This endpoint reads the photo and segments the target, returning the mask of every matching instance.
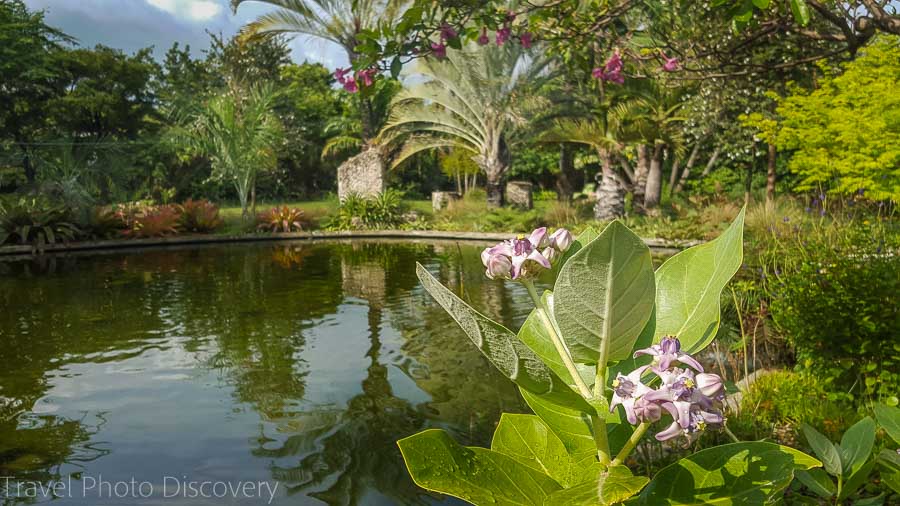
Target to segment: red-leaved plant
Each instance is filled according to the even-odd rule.
[[[189,232],[204,233],[208,233],[213,232],[221,227],[224,223],[219,214],[219,208],[214,204],[205,199],[195,200],[189,199],[177,207],[178,212],[180,213],[179,222],[181,229]]]
[[[134,238],[142,238],[161,237],[179,234],[179,229],[181,216],[177,208],[171,205],[160,206],[144,208],[141,212],[134,215],[131,221],[131,227],[127,230],[123,231],[123,235]]]
[[[302,231],[305,220],[303,211],[299,209],[285,206],[271,208],[270,210],[260,213],[257,217],[258,229],[275,233],[282,232],[287,232]]]

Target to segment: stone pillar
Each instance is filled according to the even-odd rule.
[[[437,212],[447,207],[451,202],[460,199],[459,194],[455,192],[437,191],[432,193],[432,202],[433,210]]]
[[[385,166],[381,156],[377,148],[369,148],[349,159],[340,165],[337,170],[338,196],[341,201],[345,200],[348,195],[354,194],[364,197],[370,197],[383,193],[386,189]]]
[[[507,183],[506,190],[506,200],[509,205],[519,208],[529,210],[533,208],[533,202],[532,193],[533,187],[532,183],[519,181],[511,181]]]

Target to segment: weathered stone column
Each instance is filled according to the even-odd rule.
[[[349,159],[340,165],[337,170],[338,196],[341,201],[345,200],[348,195],[354,194],[364,197],[370,197],[383,193],[386,189],[385,164],[377,147],[369,147],[359,154]]]
[[[458,193],[445,191],[432,192],[432,202],[433,210],[436,212],[448,207],[451,202],[459,199],[460,197]]]
[[[533,208],[533,197],[532,195],[533,187],[532,183],[520,181],[511,181],[507,183],[506,190],[506,200],[509,205],[523,209],[529,210]]]

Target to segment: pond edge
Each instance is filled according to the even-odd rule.
[[[421,230],[368,230],[364,231],[319,231],[280,233],[233,235],[182,235],[167,237],[140,239],[116,239],[46,244],[39,253],[30,245],[14,245],[0,246],[0,256],[22,256],[62,252],[160,247],[179,245],[286,241],[344,239],[433,239],[438,240],[499,241],[514,238],[517,234],[509,233],[462,232]],[[685,248],[700,244],[704,241],[671,241],[655,238],[644,238],[643,241],[653,250],[663,252],[668,251],[673,253]]]

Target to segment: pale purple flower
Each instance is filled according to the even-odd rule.
[[[552,263],[557,259],[560,254],[558,250],[551,246],[546,247],[541,253],[546,259]]]
[[[552,233],[549,239],[550,245],[562,252],[566,252],[574,241],[573,235],[566,228],[559,228]]]
[[[722,379],[719,375],[710,373],[700,373],[696,375],[695,379],[697,387],[702,394],[713,399],[720,399],[724,397],[724,383]]]
[[[505,279],[511,277],[512,264],[509,257],[501,254],[490,255],[485,262],[486,270],[486,276],[490,279]]]
[[[433,55],[438,59],[442,59],[446,58],[446,45],[443,43],[431,43],[431,47]]]
[[[547,234],[546,226],[533,230],[529,235],[505,241],[481,251],[481,259],[486,269],[486,275],[492,279],[518,279],[535,275],[543,269],[550,269],[553,262],[560,258],[563,251],[559,246],[566,242],[567,231],[561,229],[554,233],[556,241],[551,240],[551,236]]]
[[[483,46],[489,44],[490,40],[487,34],[487,28],[483,26],[481,34],[477,40],[478,44]]]
[[[653,391],[641,382],[641,376],[648,366],[643,366],[633,371],[626,376],[619,373],[616,379],[612,382],[613,392],[610,404],[610,413],[620,404],[624,407],[627,420],[632,424],[638,424],[638,416],[634,409],[636,400]],[[642,403],[642,414],[646,414],[646,409]]]
[[[654,357],[655,368],[660,371],[668,370],[673,362],[679,362],[689,366],[700,372],[704,370],[701,364],[689,355],[680,351],[680,341],[676,338],[671,336],[667,336],[662,339],[660,343],[647,348],[636,351],[633,356],[635,358],[642,355],[649,355]]]

